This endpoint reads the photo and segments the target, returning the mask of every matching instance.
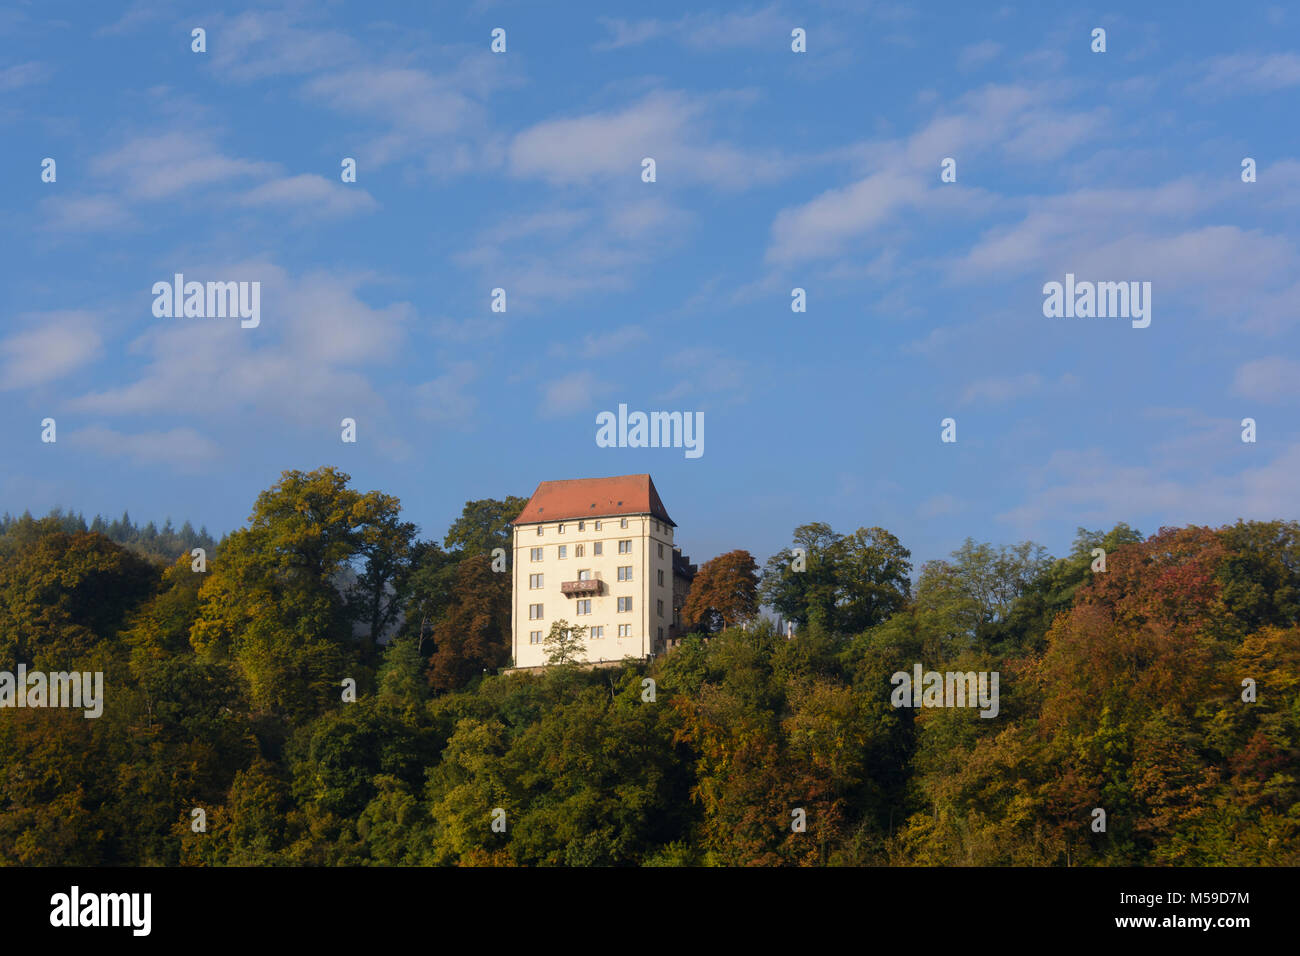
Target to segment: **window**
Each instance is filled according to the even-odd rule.
[[[590,639],[594,640],[603,639],[604,635],[604,626],[594,626],[590,628],[589,635]]]
[[[596,531],[600,531],[602,527],[602,523],[599,519],[594,522],[594,527]]]
[[[541,589],[543,586],[543,574],[530,574],[529,579],[529,585],[530,589]]]
[[[578,521],[578,531],[580,532],[585,530],[585,521]]]
[[[561,545],[557,546],[558,554],[559,559],[567,559],[567,545]]]
[[[598,556],[603,554],[603,542],[595,542],[593,545],[593,554]]]
[[[543,548],[530,548],[530,557],[532,562],[539,562],[543,560],[544,552]]]
[[[621,624],[619,627],[619,631],[618,635],[620,638],[625,637],[631,637],[631,624]]]
[[[575,557],[583,557],[585,554],[585,545],[581,544],[577,544],[575,547]]]
[[[658,627],[658,637],[659,641],[663,641],[664,636],[664,632],[662,627]]]
[[[578,601],[577,600],[576,613],[578,616],[591,614],[591,599],[583,599]]]
[[[537,527],[537,535],[542,537],[543,533],[543,525],[539,524]]]
[[[660,619],[664,617],[664,604],[661,598],[660,600],[657,601],[657,615]]]
[[[620,540],[618,544],[618,553],[623,554],[632,554],[632,541],[630,540]]]
[[[618,597],[618,612],[632,612],[632,597]]]
[[[662,559],[664,556],[664,550],[663,543],[658,543],[658,557]]]
[[[539,629],[534,631],[530,631],[529,636],[530,644],[537,644],[542,643],[542,633]]]
[[[557,530],[559,534],[565,534],[565,527],[562,523],[557,526]]]
[[[590,570],[584,569],[578,571],[578,580],[583,581],[590,580]]]
[[[632,566],[620,566],[617,570],[617,577],[618,581],[633,581],[632,570]]]
[[[529,605],[529,618],[532,620],[543,619],[543,605],[540,603]]]
[[[623,517],[620,521],[620,528],[626,529],[628,526],[628,519]]]
[[[657,572],[657,577],[659,586],[664,586],[664,572],[661,568]]]

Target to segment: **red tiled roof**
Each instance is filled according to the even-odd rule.
[[[547,481],[541,482],[514,523],[516,525],[566,520],[628,515],[650,514],[672,526],[677,527],[667,513],[649,474],[610,477]]]

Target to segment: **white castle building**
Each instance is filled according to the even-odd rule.
[[[542,481],[513,525],[512,651],[515,667],[534,667],[546,664],[543,643],[556,620],[587,627],[586,659],[593,663],[662,654],[678,636],[680,615],[695,569],[674,545],[675,524],[669,516],[648,473],[615,477]]]

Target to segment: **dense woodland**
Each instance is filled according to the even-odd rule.
[[[491,566],[524,499],[470,501],[441,541],[422,539],[392,496],[350,489],[348,475],[332,469],[289,473],[258,498],[247,525],[215,544],[199,533],[66,516],[6,518],[0,538],[0,668],[104,671],[106,704],[100,719],[58,709],[0,709],[0,862],[10,864],[269,865],[1300,865],[1300,524],[1282,521],[1165,529],[1147,538],[1126,526],[1079,534],[1071,554],[1053,559],[1032,543],[1001,548],[969,541],[949,558],[914,569],[907,548],[880,527],[840,533],[818,522],[794,529],[792,547],[759,566],[746,551],[731,551],[701,566],[685,611],[699,633],[665,658],[597,671],[562,663],[541,673],[508,673],[510,577]],[[924,668],[1001,673],[1000,714],[983,720],[975,709],[891,707],[891,673]],[[581,636],[555,632],[554,660],[582,659]],[[760,604],[799,624],[789,640],[756,615]],[[190,548],[207,548],[206,570],[195,572]],[[1106,833],[1089,827],[1096,806],[1107,812]],[[1106,571],[1092,572],[1093,548],[1106,549]],[[794,808],[806,810],[807,831],[791,831]],[[1256,681],[1258,699],[1242,701],[1243,679]],[[206,833],[191,827],[195,807],[206,811]],[[491,829],[494,809],[505,810],[505,833]],[[345,679],[357,682],[357,701],[343,701]]]

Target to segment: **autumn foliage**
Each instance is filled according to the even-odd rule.
[[[1165,529],[1148,538],[1127,527],[1081,532],[1070,555],[1054,560],[1032,543],[998,547],[968,541],[948,558],[924,563],[913,586],[909,552],[879,527],[842,535],[816,522],[795,530],[805,570],[771,559],[763,576],[747,551],[729,551],[701,567],[683,617],[700,630],[666,656],[599,670],[565,665],[537,673],[497,674],[509,660],[509,577],[491,566],[519,499],[471,501],[442,543],[417,539],[392,496],[354,491],[339,471],[291,472],[258,499],[248,525],[223,539],[199,574],[184,554],[169,567],[58,521],[18,520],[0,535],[0,655],[48,670],[103,670],[107,697],[102,719],[56,710],[0,708],[0,863],[112,865],[1242,865],[1300,865],[1300,524],[1282,521]],[[927,670],[999,671],[1002,701],[996,719],[965,708],[894,708],[891,676],[921,662]],[[799,628],[789,639],[756,612],[765,592]],[[207,832],[191,829],[192,808],[206,808]],[[345,678],[356,682],[355,702],[339,693]],[[1090,827],[1096,809],[1105,809],[1106,831]]]

